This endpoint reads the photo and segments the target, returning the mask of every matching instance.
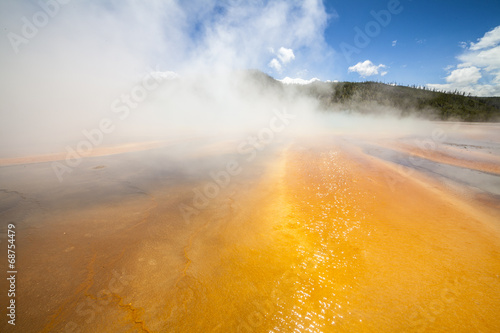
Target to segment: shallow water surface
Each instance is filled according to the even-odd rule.
[[[252,154],[237,152],[239,141],[193,141],[141,151],[87,158],[60,183],[54,175],[49,162],[0,167],[0,212],[2,237],[0,246],[6,246],[6,223],[16,224],[18,282],[16,330],[24,332],[382,332],[500,331],[500,301],[500,237],[497,174],[457,167],[424,157],[411,175],[397,167],[407,155],[382,143],[330,135],[320,139],[303,138],[300,142],[278,142]],[[2,321],[3,331],[12,330]],[[454,180],[453,188],[443,179]],[[6,291],[5,280],[0,285]]]

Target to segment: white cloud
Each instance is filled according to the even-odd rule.
[[[283,47],[282,46],[279,50],[277,55],[280,60],[283,64],[287,64],[288,63],[292,60],[295,59],[295,56],[292,49],[288,49]]]
[[[295,59],[295,56],[293,50],[282,47],[281,46],[277,53],[275,53],[273,48],[270,48],[271,53],[276,54],[277,58],[276,57],[271,60],[268,65],[270,67],[274,69],[278,72],[281,73],[283,69],[283,66]]]
[[[277,72],[281,72],[282,70],[282,66],[280,62],[275,58],[274,58],[269,62],[268,66],[276,70]]]
[[[446,72],[450,73],[454,66],[453,65],[449,65],[443,68]]]
[[[471,43],[469,50],[479,50],[490,47],[495,46],[500,43],[500,25],[492,30],[486,33],[482,38],[478,39],[478,43]]]
[[[393,47],[397,45],[397,40],[393,40],[395,41],[392,41],[392,45]]]
[[[349,73],[350,72],[357,72],[360,76],[364,77],[376,75],[380,75],[383,76],[387,74],[387,71],[385,71],[379,72],[379,69],[386,68],[386,66],[382,64],[377,65],[379,66],[373,64],[370,60],[365,60],[364,62],[360,62],[355,65],[348,68]]]
[[[295,78],[285,77],[285,78],[281,80],[277,80],[285,84],[295,84],[304,85],[309,84],[316,81],[321,81],[317,78],[313,78],[309,80],[305,80],[300,78]]]
[[[457,90],[480,96],[500,96],[500,25],[485,34],[482,38],[479,38],[477,43],[470,43],[470,46],[463,51],[457,58],[460,62],[455,70],[451,71],[445,79],[447,83],[443,84],[427,84],[428,87],[440,90],[451,91]],[[449,70],[455,66],[449,66],[444,69]]]
[[[189,28],[187,36],[190,42],[191,57],[182,57],[184,63],[189,64],[196,62],[211,68],[220,66],[234,68],[265,68],[272,60],[275,68],[276,62],[272,58],[280,62],[282,71],[295,57],[294,50],[301,49],[301,60],[310,69],[317,64],[310,59],[316,59],[317,54],[327,54],[331,49],[324,40],[324,31],[327,26],[327,14],[322,0],[292,1],[283,0],[242,2],[209,0],[189,1],[172,0],[168,2],[178,2],[183,11],[187,12],[185,21],[176,26]]]
[[[469,67],[465,67],[456,69],[452,71],[448,77],[446,77],[446,82],[459,85],[465,85],[476,84],[481,77],[480,69],[474,66]]]
[[[495,71],[500,69],[500,45],[498,45],[489,49],[484,49],[480,51],[472,52],[467,52],[459,56],[458,59],[461,60],[464,66],[468,66],[473,65],[484,68],[487,71]]]

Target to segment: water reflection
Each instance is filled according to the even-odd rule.
[[[24,331],[102,332],[359,332],[436,330],[441,328],[465,330],[498,328],[500,324],[496,315],[500,306],[493,296],[500,292],[500,244],[497,231],[491,227],[498,211],[492,210],[493,214],[471,208],[451,195],[447,200],[440,199],[448,193],[439,181],[427,180],[429,187],[439,188],[439,196],[410,179],[401,180],[394,190],[387,185],[387,175],[399,177],[376,157],[386,157],[372,151],[367,155],[349,146],[303,141],[301,145],[277,144],[262,151],[251,164],[241,163],[242,172],[233,178],[202,206],[192,204],[196,191],[215,181],[211,173],[225,168],[229,159],[242,160],[232,147],[238,143],[201,140],[140,152],[88,158],[61,184],[51,173],[50,163],[1,167],[0,216],[2,220],[16,223],[19,231],[20,288],[18,297],[20,326]],[[186,219],[179,209],[183,204],[197,210]],[[488,318],[487,328],[474,320],[474,313]],[[429,168],[438,171],[440,166],[430,163]]]

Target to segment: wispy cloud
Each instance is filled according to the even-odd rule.
[[[393,47],[397,45],[397,40],[393,40],[395,41],[392,41],[392,45]]]
[[[273,69],[280,73],[282,72],[282,66],[280,62],[280,61],[275,58],[274,58],[269,62],[268,66]]]
[[[452,65],[448,65],[442,69],[449,73],[451,72],[451,70],[455,67]]]
[[[478,43],[471,43],[469,49],[474,51],[478,50],[485,49],[496,46],[500,43],[500,25],[492,30],[486,33],[482,38],[478,39]]]
[[[465,46],[465,50],[456,58],[460,61],[454,70],[450,71],[455,66],[447,67],[449,75],[445,77],[447,83],[443,84],[428,84],[429,87],[441,90],[453,91],[458,90],[475,95],[484,96],[496,96],[500,95],[500,26],[499,26],[488,32],[476,42]]]

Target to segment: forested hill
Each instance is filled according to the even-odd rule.
[[[393,85],[377,82],[325,82],[317,81],[304,85],[292,85],[284,84],[259,71],[251,71],[253,78],[270,88],[307,95],[319,100],[320,108],[327,112],[356,112],[369,114],[374,113],[391,113],[403,117],[411,115],[436,120],[473,121],[481,122],[492,121],[500,121],[500,97],[480,97],[468,96],[459,92],[454,93],[433,91],[422,88]]]
[[[374,112],[381,112],[386,107],[394,112],[400,111],[402,116],[413,114],[429,118],[443,120],[480,121],[500,121],[500,97],[480,97],[468,96],[459,92],[451,93],[431,91],[426,89],[393,85],[375,82],[335,82],[329,83],[316,82],[300,87],[305,93],[313,95],[320,100],[323,108],[332,110],[339,106],[352,108],[353,111],[370,112],[370,106]]]

